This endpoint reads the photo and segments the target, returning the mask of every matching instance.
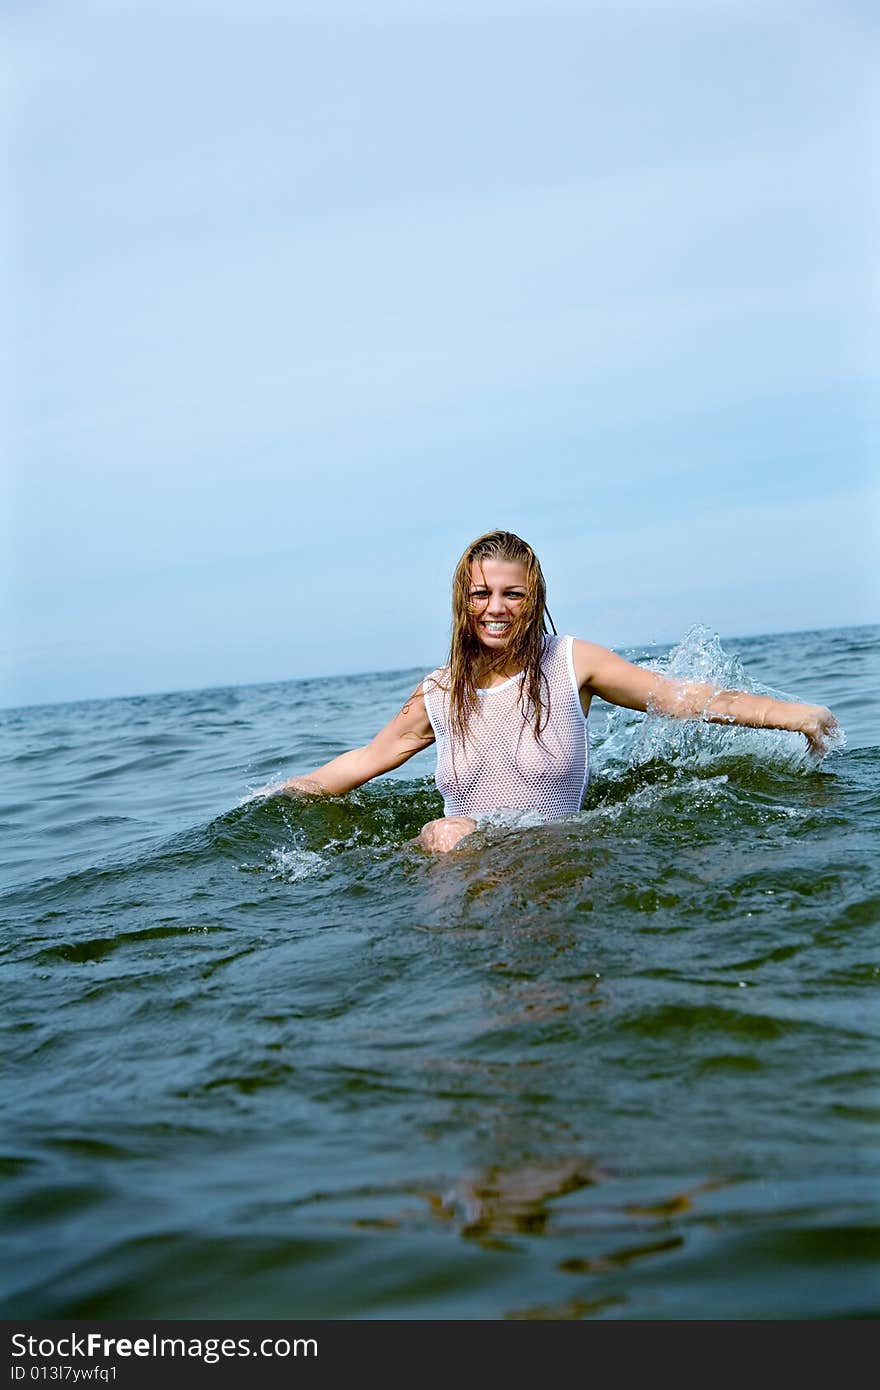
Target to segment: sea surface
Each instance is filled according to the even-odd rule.
[[[595,702],[590,719],[594,770],[583,813],[559,824],[498,823],[433,860],[411,843],[423,822],[441,813],[430,751],[350,796],[314,803],[258,790],[367,740],[396,710],[424,672],[406,671],[0,711],[3,1171],[0,1315],[7,1318],[852,1319],[880,1315],[880,627],[725,640],[693,628],[674,650],[630,650],[630,658],[679,673],[830,705],[847,739],[818,764],[799,735],[648,719]]]

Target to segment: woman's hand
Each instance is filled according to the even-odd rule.
[[[264,799],[283,793],[307,796],[323,796],[327,794],[326,789],[312,777],[295,777],[283,782],[268,784],[252,792],[246,799],[250,801]]]
[[[821,757],[828,751],[829,746],[837,740],[840,734],[840,727],[836,718],[827,707],[806,705],[802,707],[804,712],[799,731],[805,735],[811,752]]]
[[[305,776],[298,776],[276,785],[273,791],[286,793],[310,796],[323,796],[327,794],[326,788],[313,777]]]

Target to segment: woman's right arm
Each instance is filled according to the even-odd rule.
[[[304,776],[294,777],[269,789],[273,792],[290,792],[318,796],[343,794],[402,764],[434,742],[434,735],[426,710],[423,692],[419,687],[390,722],[366,745],[346,752]]]

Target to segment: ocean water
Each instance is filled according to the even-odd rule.
[[[424,821],[440,813],[430,752],[347,797],[317,803],[252,795],[260,787],[364,741],[391,715],[422,673],[410,671],[24,709],[0,713],[3,1116],[1,1313],[6,1317],[617,1319],[876,1317],[880,1311],[880,854],[880,627],[725,641],[694,629],[673,652],[629,651],[630,657],[679,672],[830,705],[847,739],[818,765],[798,735],[674,723],[593,705],[593,776],[583,813],[557,825],[495,824],[436,860],[410,844]]]

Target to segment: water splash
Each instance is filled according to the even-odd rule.
[[[260,786],[249,788],[246,794],[237,802],[237,806],[241,807],[255,802],[268,800],[280,793],[284,785],[284,780],[279,776],[279,780],[261,784]]]
[[[633,815],[658,812],[668,805],[676,817],[682,804],[686,805],[688,815],[716,807],[721,801],[737,799],[727,774],[711,776],[688,776],[681,768],[674,776],[636,785],[615,796],[602,798],[593,808],[581,812],[578,818],[581,822],[609,825]]]
[[[611,707],[605,714],[604,728],[598,727],[593,768],[605,778],[616,779],[648,763],[662,763],[691,771],[714,767],[733,758],[745,757],[761,766],[779,771],[796,772],[815,768],[823,756],[811,752],[802,734],[781,730],[752,728],[691,719],[681,720],[653,712],[647,714]],[[724,650],[719,636],[701,623],[691,626],[680,643],[666,656],[653,660],[649,668],[671,679],[704,683],[718,689],[734,689],[784,700],[795,698],[751,679],[747,674],[739,657]],[[828,752],[841,750],[846,744],[842,729],[829,742]]]
[[[701,681],[719,688],[733,688],[747,690],[758,689],[747,676],[739,656],[725,653],[719,635],[701,623],[690,626],[681,642],[657,666],[673,679]]]
[[[291,883],[298,882],[321,872],[326,866],[324,858],[318,853],[294,844],[294,846],[277,848],[270,851],[268,858],[272,867],[271,871],[272,877]]]

